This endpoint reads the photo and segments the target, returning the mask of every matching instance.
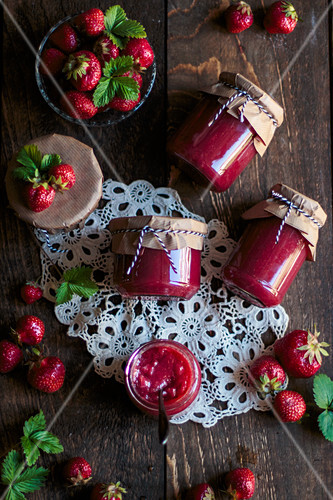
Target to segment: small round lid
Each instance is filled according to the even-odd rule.
[[[18,165],[15,154],[9,164],[5,179],[7,194],[10,205],[18,217],[36,228],[45,229],[50,233],[54,233],[60,230],[68,231],[76,227],[86,219],[97,206],[102,195],[103,175],[92,148],[77,140],[72,137],[56,134],[52,134],[33,139],[28,143],[37,145],[42,154],[59,154],[63,164],[69,164],[73,167],[77,181],[70,190],[56,193],[52,206],[41,212],[37,213],[29,209],[22,196],[22,189],[26,183],[17,180],[12,177],[12,170]]]

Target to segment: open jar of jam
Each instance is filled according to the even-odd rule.
[[[207,231],[207,224],[191,219],[160,216],[139,216],[113,219],[108,226],[112,236],[112,251],[116,254],[114,274],[114,286],[123,297],[161,298],[168,299],[189,299],[200,289],[201,263],[201,253],[203,246],[203,239]]]
[[[277,128],[283,121],[283,110],[278,103],[262,90],[240,74],[224,72],[219,76],[219,82],[204,90],[202,98],[183,124],[168,144],[169,152],[182,160],[179,166],[193,176],[196,181],[207,186],[214,191],[221,192],[227,190],[239,175],[254,157],[258,153],[262,156],[267,148]]]
[[[318,239],[319,228],[323,226],[326,220],[326,214],[317,202],[282,184],[277,184],[271,189],[269,198],[253,207],[242,215],[243,219],[249,220],[248,225],[229,261],[222,271],[222,278],[227,287],[237,295],[260,307],[271,307],[280,304],[284,296],[305,260],[315,260],[316,246]]]
[[[125,368],[125,386],[132,401],[139,409],[155,417],[159,412],[159,395],[161,390],[163,395],[165,409],[168,416],[183,416],[197,398],[201,383],[201,372],[199,364],[195,357],[187,347],[177,342],[170,340],[154,340],[139,347],[130,357]]]

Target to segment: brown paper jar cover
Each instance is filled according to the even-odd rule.
[[[260,88],[242,75],[238,73],[222,72],[219,77],[219,81],[209,87],[202,89],[203,92],[220,97],[219,101],[222,105],[229,99],[239,92],[225,84],[229,84],[235,86],[244,91],[259,103],[276,121],[276,126],[273,120],[254,103],[245,96],[240,96],[234,99],[228,106],[227,112],[238,119],[242,110],[245,117],[257,134],[254,138],[254,146],[258,153],[262,156],[266,150],[272,139],[276,129],[282,124],[284,114],[283,109],[276,101]]]
[[[268,199],[258,203],[243,214],[241,217],[247,220],[262,218],[266,218],[274,216],[283,219],[287,214],[289,207],[286,203],[272,196],[273,191],[280,194],[317,221],[322,226],[325,224],[327,216],[318,202],[281,183],[273,186],[270,191]],[[315,261],[316,250],[319,234],[319,226],[308,217],[293,207],[290,213],[284,223],[300,231],[304,238],[308,241],[309,245],[310,255],[307,260]]]
[[[59,154],[63,164],[69,164],[73,167],[77,181],[70,190],[56,193],[52,206],[41,212],[37,213],[29,209],[22,198],[22,188],[25,183],[13,179],[12,171],[18,164],[16,160],[17,152],[8,165],[5,181],[8,199],[11,207],[20,219],[37,228],[44,229],[51,233],[55,233],[60,230],[68,231],[83,224],[84,220],[96,209],[102,194],[103,175],[92,148],[77,140],[72,137],[56,134],[52,134],[36,138],[28,142],[28,144],[36,144],[42,154]]]
[[[187,234],[166,233],[162,232],[158,234],[168,250],[180,249],[185,247],[189,247],[193,249],[202,250],[203,246],[203,238],[207,233],[207,225],[202,222],[188,218],[184,218],[160,216],[151,216],[144,216],[124,217],[111,220],[108,227],[112,235],[112,251],[118,254],[135,255],[138,245],[141,230],[147,225],[153,229],[176,230],[194,231],[199,233],[203,236]],[[143,237],[142,246],[148,248],[157,249],[161,249],[161,245],[152,232],[146,232]],[[134,232],[124,232],[117,234],[112,234],[116,231],[121,230],[130,230],[133,229],[138,229]]]

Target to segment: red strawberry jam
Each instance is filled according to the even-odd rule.
[[[175,341],[163,340],[155,340],[143,345],[133,353],[128,362],[125,370],[126,388],[133,402],[142,410],[152,415],[158,415],[159,407],[159,394],[162,390],[166,412],[169,416],[178,415],[184,412],[195,400],[199,391],[201,380],[201,374],[199,365],[193,354],[183,345]]]
[[[205,95],[191,113],[169,144],[168,148],[171,153],[185,161],[185,165],[180,166],[186,170],[201,184],[209,184],[210,189],[219,192],[227,190],[257,153],[254,144],[255,132],[245,118],[242,122],[224,110],[214,122],[209,125],[221,106],[216,97]]]

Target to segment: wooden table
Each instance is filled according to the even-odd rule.
[[[294,2],[303,20],[292,34],[285,36],[267,34],[262,27],[263,15],[270,2],[251,1],[256,21],[250,29],[238,35],[227,34],[223,24],[223,12],[231,2],[224,0],[127,1],[122,4],[130,17],[141,21],[146,28],[155,51],[158,71],[155,86],[148,100],[130,120],[111,128],[92,129],[92,133],[126,184],[139,178],[148,180],[156,186],[169,185],[177,189],[189,209],[210,219],[217,218],[226,223],[233,238],[237,239],[242,232],[241,212],[266,196],[272,184],[281,181],[320,201],[324,209],[330,214],[330,97],[329,15],[325,15],[314,33],[309,36],[329,4],[327,0]],[[263,158],[255,159],[227,192],[201,197],[202,189],[173,167],[165,153],[166,136],[182,121],[194,104],[197,89],[216,81],[221,70],[238,71],[268,91],[275,89],[275,97],[285,108],[285,120]],[[250,466],[258,480],[254,498],[269,500],[329,498],[306,462],[271,414],[252,411],[239,416],[226,418],[208,430],[192,423],[172,427],[169,443],[168,468],[169,475],[168,498],[176,498],[190,486],[205,481],[211,482],[217,491],[223,487],[223,474],[233,466]],[[46,466],[60,464],[68,457],[82,455],[92,462],[94,481],[120,480],[128,489],[127,499],[158,499],[163,493],[162,454],[154,421],[140,413],[129,401],[121,384],[100,378],[92,369],[54,425],[53,432],[59,436],[65,448],[63,455],[43,460]],[[49,422],[61,406],[75,383],[91,360],[83,342],[66,336],[66,327],[56,321],[52,304],[44,300],[27,307],[18,296],[23,280],[37,278],[41,270],[38,246],[28,227],[17,219],[7,207],[3,183],[0,201],[3,209],[1,221],[2,269],[1,304],[1,336],[5,337],[20,315],[31,313],[40,316],[47,325],[46,344],[49,352],[62,358],[68,372],[63,388],[52,396],[38,392],[26,384],[24,368],[1,377],[1,454],[9,450],[18,440],[24,420],[42,408]],[[34,137],[54,132],[73,136],[89,145],[91,141],[82,128],[63,120],[50,109],[39,94],[34,77],[34,57],[8,16],[4,14],[3,33],[2,140],[2,170],[4,178],[7,163],[17,149]],[[331,317],[329,305],[329,285],[331,268],[330,219],[321,231],[316,263],[306,263],[282,303],[290,317],[289,329],[311,328],[316,322],[326,341],[330,338]],[[57,2],[42,0],[13,0],[5,2],[33,45],[37,47],[50,26],[67,15],[96,6],[91,0],[64,0]],[[316,413],[302,425],[289,425],[288,429],[319,476],[329,489],[333,488],[331,444],[323,438],[316,425]],[[88,498],[90,489],[66,491],[59,482],[55,466],[45,489],[28,497],[36,499]],[[290,387],[300,391],[308,401],[312,401],[312,380],[291,380]],[[332,356],[326,360],[322,372],[332,375]],[[112,176],[104,162],[96,151],[106,179]],[[97,6],[104,10],[110,6],[110,1],[100,0]]]

